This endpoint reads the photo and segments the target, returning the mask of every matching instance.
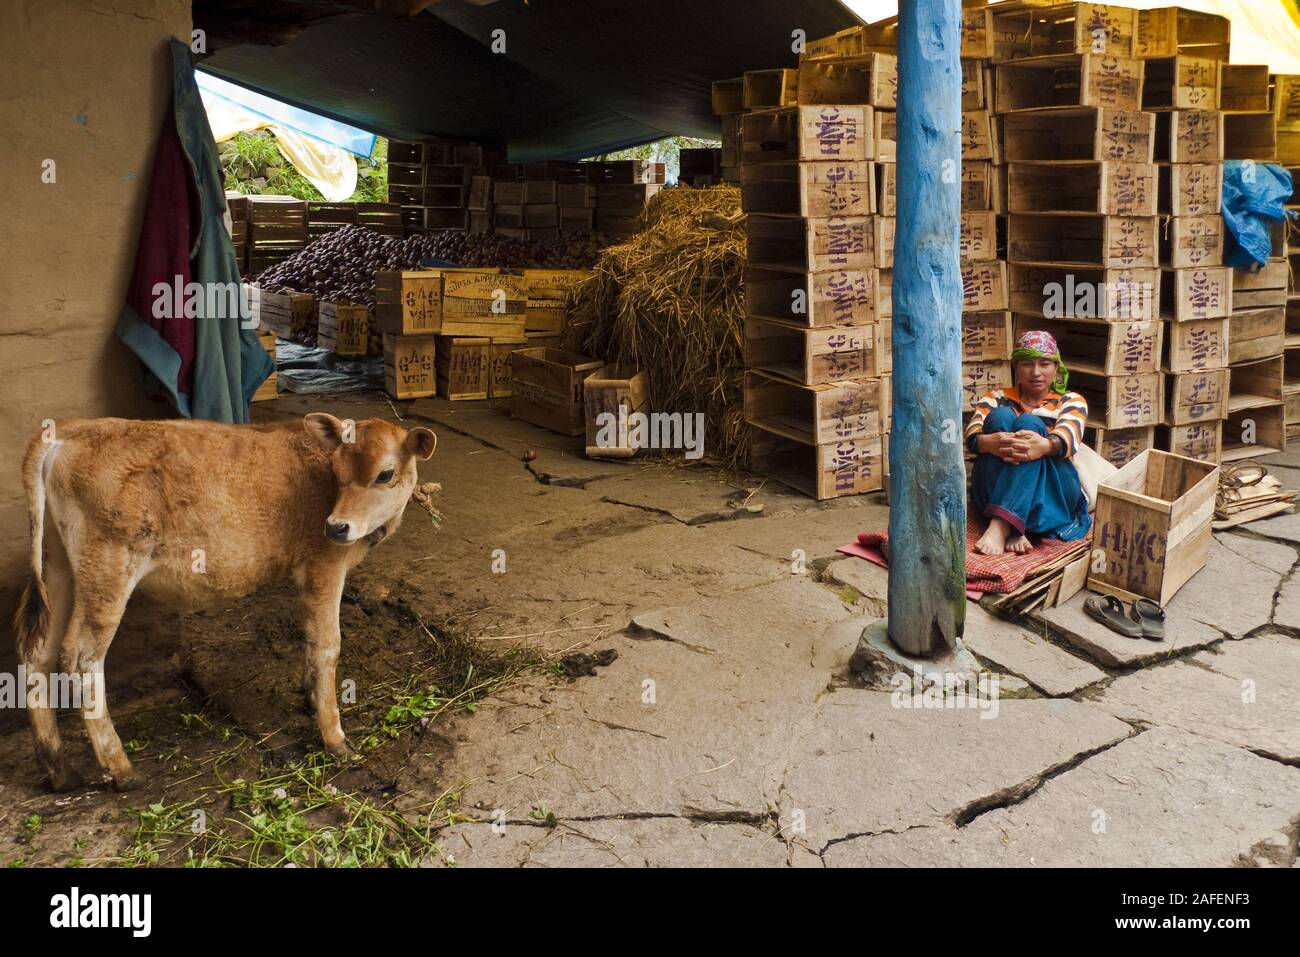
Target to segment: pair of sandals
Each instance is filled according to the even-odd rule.
[[[1140,598],[1134,601],[1130,609],[1126,610],[1123,602],[1113,595],[1087,597],[1083,606],[1086,613],[1115,632],[1130,638],[1163,641],[1165,636],[1165,611],[1158,603],[1146,598]]]

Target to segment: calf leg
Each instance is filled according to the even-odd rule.
[[[336,671],[341,645],[339,610],[345,574],[342,569],[324,568],[309,576],[301,596],[304,612],[304,630],[307,638],[305,677],[308,701],[313,705],[318,725],[326,750],[337,758],[348,755],[348,745],[342,729],[336,690]]]
[[[33,732],[38,762],[49,780],[50,787],[57,791],[71,790],[81,785],[81,777],[69,764],[62,745],[57,723],[56,702],[50,699],[54,673],[67,630],[73,604],[74,582],[67,555],[53,523],[47,523],[45,529],[46,554],[43,566],[43,576],[49,600],[49,625],[41,639],[28,647],[20,647],[20,660],[26,669],[29,681],[36,675],[42,676],[34,685],[28,704],[28,714]]]
[[[110,773],[115,790],[128,790],[138,783],[135,771],[123,748],[108,710],[104,677],[105,660],[128,600],[141,575],[144,559],[115,551],[111,556],[99,555],[78,565],[78,583],[63,651],[64,669],[70,674],[81,676],[81,711],[92,747],[101,766]]]

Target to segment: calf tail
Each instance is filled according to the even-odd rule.
[[[50,618],[49,599],[43,576],[44,517],[46,500],[45,461],[57,444],[38,436],[29,446],[22,468],[23,483],[28,503],[31,575],[24,589],[14,620],[17,648],[20,660],[28,660],[43,641],[49,629]]]

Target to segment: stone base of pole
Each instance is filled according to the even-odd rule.
[[[863,630],[849,662],[849,668],[852,673],[888,680],[888,676],[901,671],[911,676],[919,668],[924,684],[943,683],[946,675],[961,674],[976,674],[983,670],[979,662],[964,646],[960,638],[956,639],[956,649],[941,649],[934,657],[917,657],[900,650],[888,635],[888,620],[882,618],[872,622]]]

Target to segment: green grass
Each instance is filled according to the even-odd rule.
[[[197,789],[187,801],[131,809],[138,821],[131,845],[111,862],[124,866],[182,865],[188,867],[380,866],[413,867],[430,860],[447,861],[435,839],[438,829],[471,818],[455,813],[460,792],[450,788],[426,804],[400,813],[392,807],[393,798],[352,793],[337,783],[358,758],[341,761],[317,750],[291,766],[270,770],[254,779],[222,777],[221,768],[251,743],[239,731],[219,726],[202,714],[187,712],[178,715],[182,726],[204,736],[238,742],[212,762],[215,783]],[[371,729],[356,739],[367,757],[449,714],[475,711],[483,698],[529,673],[550,673],[549,662],[532,650],[489,651],[484,643],[442,628],[436,636],[418,616],[415,620],[430,640],[428,661],[419,673],[375,685],[362,698],[374,704],[346,709],[352,724],[363,723]],[[169,751],[166,760],[173,763],[177,756]]]
[[[240,133],[218,147],[225,178],[225,187],[250,195],[264,194],[293,196],[305,200],[323,201],[323,195],[293,167],[277,146],[273,134],[264,131]],[[356,190],[346,201],[361,202],[387,202],[387,139],[377,137],[375,149],[368,161],[358,158],[358,177]]]

